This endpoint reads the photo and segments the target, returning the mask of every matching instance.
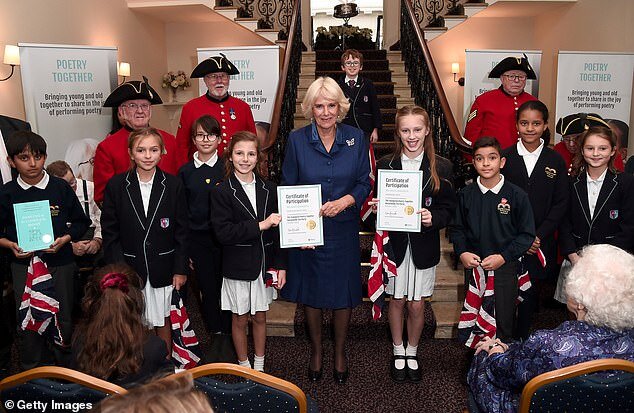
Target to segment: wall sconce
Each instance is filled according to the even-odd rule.
[[[126,78],[130,76],[130,64],[126,62],[119,62],[117,68],[117,73],[118,75],[123,77],[122,83],[124,83]]]
[[[4,59],[3,63],[11,66],[11,72],[7,78],[0,79],[0,81],[5,81],[12,77],[16,65],[20,65],[20,61],[19,50],[18,46],[12,45],[5,45]]]
[[[459,63],[458,63],[453,62],[451,66],[451,71],[453,75],[454,82],[457,82],[460,86],[464,86],[465,82],[465,81],[464,77],[460,77],[459,79],[455,78],[458,76],[456,75],[460,73],[460,68]]]

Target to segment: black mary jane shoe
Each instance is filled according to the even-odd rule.
[[[407,363],[406,361],[405,371],[406,369],[406,375],[410,382],[417,382],[421,381],[422,377],[422,375],[420,367],[420,362],[417,358],[416,356],[405,356],[406,360],[416,360],[418,365],[419,366],[415,369],[411,369]]]
[[[320,380],[322,378],[323,368],[321,368],[318,370],[312,370],[309,365],[308,372],[308,377],[310,381],[316,382]]]
[[[401,369],[397,369],[395,365],[397,360],[405,360],[407,356],[401,355],[392,355],[392,361],[390,371],[390,375],[392,379],[396,382],[405,382],[408,378],[407,365]]]
[[[333,369],[333,373],[334,381],[339,384],[345,384],[349,376],[349,370],[347,367],[346,370],[342,372],[340,372],[335,369]]]

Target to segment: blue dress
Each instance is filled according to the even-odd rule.
[[[369,146],[362,130],[343,124],[337,124],[336,137],[330,152],[327,152],[320,139],[315,125],[310,125],[291,132],[288,138],[282,172],[282,185],[298,185],[321,184],[323,203],[336,200],[347,194],[352,195],[356,203],[332,218],[324,217],[324,246],[310,250],[290,249],[288,259],[287,282],[281,293],[283,297],[291,301],[308,305],[312,307],[336,309],[353,307],[361,302],[359,227],[360,208],[370,192],[369,171]]]
[[[524,343],[512,343],[506,352],[486,357],[486,352],[479,353],[474,359],[468,374],[468,382],[472,393],[480,409],[485,412],[517,412],[519,397],[525,384],[539,374],[580,363],[603,358],[618,358],[634,361],[634,330],[630,329],[622,332],[617,332],[608,328],[594,326],[583,321],[566,321],[554,330],[540,330],[531,335]]]

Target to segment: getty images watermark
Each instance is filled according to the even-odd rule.
[[[17,400],[4,400],[4,406],[7,411],[51,412],[55,412],[58,411],[78,413],[84,410],[92,409],[92,403],[76,402],[60,402],[53,399],[49,401],[32,401],[19,399]]]

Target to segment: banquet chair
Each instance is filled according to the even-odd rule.
[[[620,359],[598,359],[544,373],[535,377],[526,384],[521,395],[519,413],[548,412],[560,412],[619,413],[634,412],[634,362]]]
[[[90,408],[107,396],[114,394],[124,394],[128,391],[119,386],[92,376],[70,369],[52,366],[46,366],[32,369],[10,376],[0,382],[0,399],[6,402],[10,400],[14,403],[18,401],[48,403],[47,411],[64,411],[66,406],[75,406],[81,410]],[[61,409],[55,409],[52,404],[53,399]],[[79,408],[82,403],[84,407]]]
[[[288,412],[295,412],[302,413],[318,411],[316,403],[307,397],[303,391],[296,385],[282,379],[235,364],[225,363],[213,363],[196,367],[187,371],[193,375],[195,388],[205,393],[216,413],[273,411],[281,413]],[[227,380],[220,380],[209,377],[213,375],[232,376]]]

